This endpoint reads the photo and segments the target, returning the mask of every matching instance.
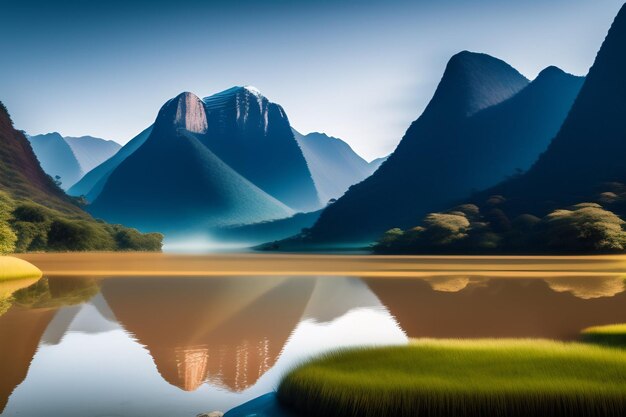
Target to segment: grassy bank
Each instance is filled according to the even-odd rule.
[[[278,394],[279,400],[304,416],[392,416],[570,416],[574,415],[595,416],[626,416],[626,351],[581,343],[565,343],[537,340],[481,340],[473,341],[451,340],[423,340],[408,346],[338,352],[299,367],[287,375],[280,384]]]
[[[589,343],[593,343],[602,345],[626,348],[626,324],[612,324],[614,325],[597,326],[584,329],[581,334],[582,340]]]
[[[26,261],[17,258],[6,256],[0,256],[0,281],[27,278],[39,278],[42,276],[42,272],[38,268]]]

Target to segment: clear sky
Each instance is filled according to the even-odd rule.
[[[162,103],[182,91],[190,91],[203,97],[235,85],[255,85],[271,100],[284,106],[293,126],[301,132],[320,131],[344,139],[367,160],[392,152],[412,120],[417,118],[432,95],[449,57],[460,50],[484,52],[505,60],[531,79],[545,66],[556,65],[569,72],[581,75],[586,74],[623,0],[483,0],[341,1],[337,0],[193,1],[58,1],[0,0],[0,98],[8,107],[17,128],[35,134],[57,131],[66,136],[92,135],[124,143],[152,123]]]

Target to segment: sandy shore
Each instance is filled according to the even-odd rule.
[[[47,253],[43,254],[21,254],[16,256],[38,266],[46,276],[274,276],[278,275],[299,276],[407,277],[443,276],[464,274],[475,276],[502,277],[591,276],[626,275],[626,256],[428,256],[311,255],[305,254],[228,254],[194,255],[151,253]]]

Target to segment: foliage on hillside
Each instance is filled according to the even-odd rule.
[[[155,251],[161,250],[163,235],[156,233],[143,234],[135,230],[119,225],[112,225],[86,217],[77,217],[31,202],[17,201],[10,197],[8,193],[0,191],[0,253],[39,251],[109,251],[122,250]]]
[[[492,196],[480,207],[473,204],[465,204],[443,213],[431,213],[424,219],[422,225],[406,230],[395,228],[386,232],[375,245],[374,250],[381,253],[610,253],[623,252],[626,248],[626,223],[618,216],[597,203],[582,203],[563,209],[557,209],[541,218],[526,213],[511,219],[503,209],[506,199],[501,196]]]

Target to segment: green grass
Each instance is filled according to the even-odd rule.
[[[39,278],[42,276],[42,272],[35,266],[23,260],[17,258],[6,256],[0,256],[0,281],[9,280],[28,278]]]
[[[361,349],[337,352],[302,365],[285,376],[278,389],[279,400],[303,416],[484,416],[626,416],[626,351],[581,343],[566,343],[538,340],[420,340],[408,346],[371,349]]]
[[[593,343],[610,346],[626,348],[626,324],[613,324],[610,325],[590,327],[581,331],[581,338],[584,342]]]

